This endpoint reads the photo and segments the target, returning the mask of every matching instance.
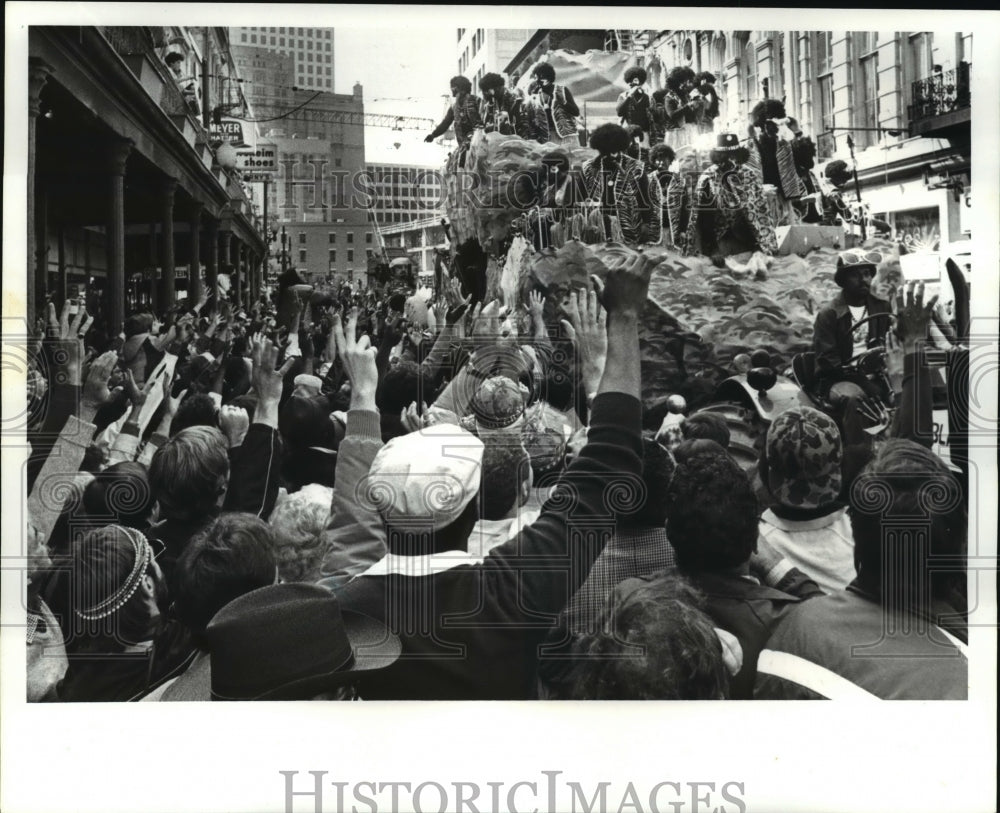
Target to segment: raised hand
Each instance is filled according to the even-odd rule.
[[[230,448],[235,448],[241,445],[248,431],[250,423],[248,412],[244,409],[230,405],[224,405],[219,412],[219,425],[221,430],[226,437]]]
[[[651,272],[658,262],[655,258],[640,252],[627,266],[610,268],[603,282],[598,277],[593,277],[600,301],[611,317],[620,313],[636,317],[640,314],[646,302]]]
[[[269,339],[257,340],[252,346],[252,375],[253,387],[258,396],[258,401],[254,415],[254,423],[263,423],[277,429],[278,406],[282,395],[284,377],[295,362],[295,358],[287,358],[280,369],[275,368],[280,349]]]
[[[927,338],[929,326],[933,317],[934,308],[938,299],[937,294],[924,304],[924,284],[911,282],[906,286],[905,295],[902,287],[897,291],[893,309],[896,319],[896,332],[902,343],[904,353],[915,352],[918,342]]]
[[[891,421],[890,415],[881,399],[873,397],[869,397],[858,402],[857,407],[858,414],[862,420],[863,428],[866,433],[872,435],[877,435],[887,427]]]
[[[332,331],[335,336],[338,353],[351,384],[351,409],[362,409],[375,412],[375,395],[378,385],[378,371],[376,363],[376,349],[372,347],[368,336],[363,334],[360,339],[355,339],[358,316],[358,308],[352,307],[349,312],[345,331],[339,314],[335,315]]]
[[[608,348],[606,316],[599,302],[595,290],[581,290],[571,293],[564,308],[570,320],[561,320],[564,330],[574,343],[580,356],[582,368],[581,372],[588,395],[596,392],[605,368]]]
[[[93,361],[88,372],[83,388],[81,400],[81,419],[88,420],[96,413],[97,409],[110,399],[111,393],[109,386],[109,380],[118,362],[117,352],[109,351],[103,354]]]

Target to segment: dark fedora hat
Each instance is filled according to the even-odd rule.
[[[320,586],[302,583],[274,584],[252,591],[232,601],[216,614],[206,631],[211,661],[211,691],[213,700],[290,700],[307,699],[350,682],[361,674],[390,666],[401,654],[401,642],[381,622],[362,614],[342,610],[335,595]]]
[[[721,151],[733,151],[740,148],[740,144],[738,136],[733,133],[724,133],[726,132],[718,134],[717,139],[716,150]]]

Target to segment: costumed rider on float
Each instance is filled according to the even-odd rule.
[[[642,67],[631,67],[624,73],[624,79],[629,88],[619,95],[616,107],[617,114],[621,119],[621,124],[627,128],[637,127],[641,130],[644,140],[642,147],[648,148],[650,144],[649,136],[653,128],[652,115],[652,101],[644,86],[647,79],[647,72]]]
[[[483,124],[480,114],[481,102],[479,98],[471,93],[472,87],[470,80],[463,76],[455,76],[450,81],[450,89],[453,99],[452,104],[441,123],[423,140],[428,143],[443,135],[453,125],[458,148],[449,159],[449,169],[464,165],[464,158],[476,129],[481,129]]]
[[[527,140],[531,138],[531,128],[527,109],[523,100],[517,95],[506,88],[504,77],[496,73],[487,73],[478,81],[483,98],[480,116],[486,132],[498,132],[504,135],[515,135]]]
[[[814,366],[810,380],[809,371],[798,366],[795,372],[800,384],[822,406],[828,407],[839,420],[846,437],[856,437],[870,426],[873,419],[895,400],[892,389],[886,376],[884,347],[892,322],[889,303],[871,294],[871,283],[883,258],[880,252],[857,249],[839,253],[834,280],[842,291],[816,316],[812,346]]]
[[[589,146],[598,152],[598,156],[584,163],[571,191],[572,201],[582,203],[586,214],[585,242],[593,243],[611,240],[621,242],[634,248],[640,245],[658,243],[661,238],[661,204],[660,187],[655,174],[648,175],[640,162],[626,154],[630,144],[630,137],[624,128],[616,124],[606,123],[596,128],[591,135]]]

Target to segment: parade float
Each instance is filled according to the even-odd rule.
[[[658,233],[643,232],[643,240],[625,239],[626,230],[614,217],[602,219],[593,200],[571,200],[565,191],[600,158],[596,150],[566,141],[555,145],[477,129],[458,160],[450,159],[446,180],[446,212],[452,228],[452,271],[476,299],[498,300],[513,312],[526,305],[530,290],[546,293],[546,322],[557,326],[560,306],[568,291],[587,285],[590,277],[627,264],[640,252],[657,257],[640,331],[643,392],[647,428],[656,428],[667,413],[671,397],[682,396],[688,409],[710,408],[722,411],[734,431],[733,450],[748,464],[755,459],[762,431],[781,410],[812,400],[795,374],[795,358],[810,350],[816,313],[839,292],[833,278],[838,250],[856,247],[879,250],[885,259],[871,288],[880,298],[902,280],[897,247],[883,236],[863,240],[857,232],[875,232],[862,209],[852,209],[838,196],[830,206],[813,171],[811,143],[790,119],[773,123],[766,114],[785,114],[774,105],[754,110],[756,140],[724,147],[725,139],[705,130],[705,121],[677,116],[661,138],[676,153],[677,194],[696,196],[710,185],[725,154],[734,173],[746,175],[744,152],[752,152],[751,166],[769,151],[782,157],[784,178],[762,186],[771,232],[767,240],[719,241],[710,256],[702,252],[693,220],[701,215],[679,204],[662,216]],[[556,66],[557,82],[569,81],[580,109],[587,108],[590,133],[597,122],[593,110],[615,111],[614,95],[620,92],[628,64],[621,55],[594,51],[585,55],[552,51],[544,60]],[[531,91],[530,70],[518,83],[523,94]],[[682,228],[670,223],[677,210],[686,218]],[[694,86],[684,77],[680,86],[691,92]],[[662,71],[653,84],[672,74]]]

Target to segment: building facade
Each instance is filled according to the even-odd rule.
[[[444,204],[443,176],[440,167],[419,166],[393,163],[368,163],[366,167],[373,193],[373,215],[380,228],[424,219],[433,213],[442,209]]]
[[[445,251],[450,244],[443,224],[444,218],[442,213],[436,212],[420,219],[389,226],[381,231],[387,249],[394,253],[402,250],[411,258],[413,265],[421,281],[426,285],[433,276],[435,265],[435,251]]]
[[[522,47],[533,32],[528,29],[488,29],[484,28],[470,29],[458,28],[457,33],[457,72],[472,81],[474,88],[478,93],[478,82],[487,72],[503,73],[510,60]]]
[[[197,297],[204,288],[215,289],[220,274],[229,273],[236,300],[249,301],[260,291],[265,253],[264,224],[234,170],[220,165],[207,119],[220,104],[230,105],[239,78],[230,55],[226,29],[161,27],[32,27],[29,32],[28,232],[29,255],[27,312],[32,318],[49,298],[60,304],[67,296],[84,297],[100,328],[116,336],[128,312],[146,305],[161,313],[182,296]]]
[[[294,86],[304,89],[334,91],[334,28],[284,27],[262,27],[234,27],[230,29],[233,45],[263,48],[292,58],[294,65]]]

